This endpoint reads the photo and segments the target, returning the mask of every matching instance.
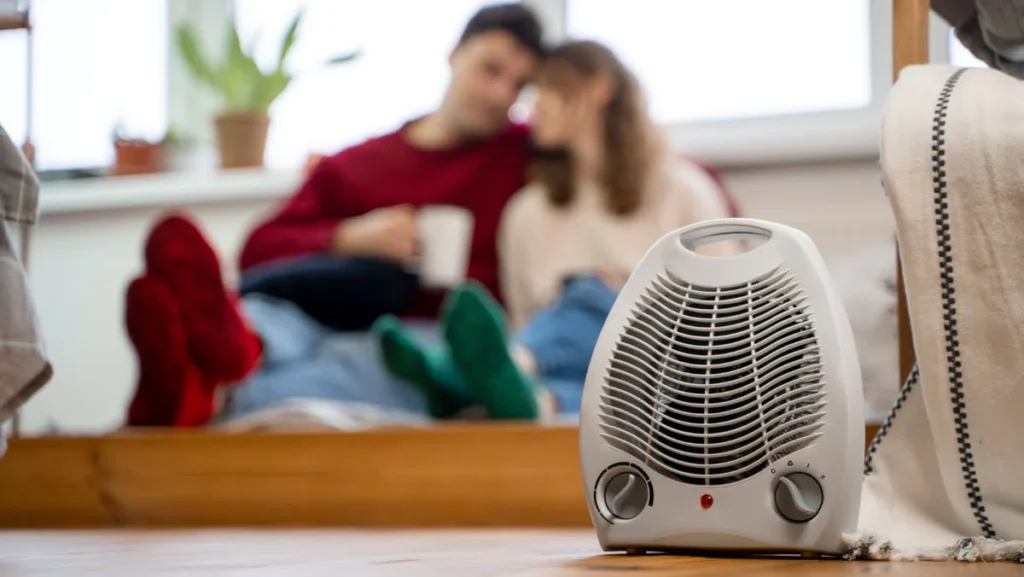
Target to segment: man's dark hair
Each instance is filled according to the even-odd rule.
[[[520,3],[516,2],[490,5],[479,10],[468,22],[459,40],[460,45],[478,35],[493,31],[504,31],[512,35],[522,45],[537,56],[543,56],[545,52],[542,36],[542,28],[538,18],[532,10]]]

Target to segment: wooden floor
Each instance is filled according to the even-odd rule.
[[[530,576],[561,577],[632,574],[647,577],[674,576],[779,576],[888,575],[896,577],[999,576],[1024,574],[1024,568],[1017,564],[895,563],[792,560],[730,560],[658,556],[634,557],[601,554],[591,531],[507,531],[503,530],[391,532],[379,531],[284,530],[248,531],[199,530],[183,531],[110,530],[106,531],[0,532],[0,577],[38,577],[100,575],[107,577],[174,576],[369,576],[476,577]]]
[[[0,465],[0,526],[11,530],[0,533],[0,577],[253,575],[350,576],[581,576],[635,574],[650,576],[860,575],[881,573],[898,576],[1023,575],[1024,569],[1014,564],[854,563],[837,561],[705,559],[661,556],[631,557],[601,554],[589,524],[578,464],[577,432],[572,428],[488,427],[334,434],[248,435],[153,433],[93,438],[18,439]],[[512,529],[542,525],[548,530]],[[345,526],[349,529],[321,529],[316,526]],[[268,529],[225,529],[257,526]]]

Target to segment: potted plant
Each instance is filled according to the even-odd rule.
[[[115,158],[112,174],[116,176],[151,174],[162,172],[164,163],[164,148],[162,142],[155,142],[128,134],[119,123],[114,129],[113,135]]]
[[[268,109],[289,86],[293,77],[285,68],[285,62],[296,40],[297,33],[304,13],[300,11],[289,25],[279,50],[274,69],[266,73],[260,68],[250,51],[243,49],[234,21],[229,22],[227,33],[227,53],[221,62],[215,64],[200,49],[194,29],[187,24],[180,24],[176,32],[178,48],[192,74],[201,82],[218,92],[223,101],[223,109],[215,119],[216,137],[222,168],[249,167],[262,166],[269,126]],[[358,51],[328,59],[327,65],[343,64],[358,57]]]

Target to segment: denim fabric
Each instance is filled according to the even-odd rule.
[[[533,316],[514,338],[514,342],[530,350],[537,364],[538,380],[548,388],[557,399],[561,413],[577,413],[579,408],[583,385],[592,355],[605,321],[618,295],[596,276],[583,275],[568,280],[559,299]]]
[[[389,374],[380,361],[380,352],[376,339],[367,332],[339,333],[313,319],[294,303],[258,294],[250,294],[242,299],[245,313],[264,343],[264,357],[261,369],[233,390],[219,420],[230,420],[274,406],[291,399],[312,398],[340,402],[356,402],[426,416],[430,413],[419,391]],[[616,295],[596,277],[582,276],[568,281],[559,300],[536,315],[512,340],[530,349],[538,362],[538,380],[555,396],[562,414],[578,414],[586,372],[599,334]],[[437,323],[406,323],[413,335],[427,347],[443,346]]]
[[[259,370],[233,390],[219,419],[225,421],[274,406],[291,399],[309,398],[341,402],[359,402],[425,416],[429,415],[424,399],[418,390],[390,375],[382,365],[377,340],[367,332],[338,333],[318,323],[292,303],[260,295],[250,295],[242,299],[245,313],[264,343],[263,363]],[[436,323],[410,323],[410,330],[424,342],[435,346],[441,342]]]

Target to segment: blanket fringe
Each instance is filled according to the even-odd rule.
[[[1024,564],[1024,541],[1006,541],[981,537],[964,538],[949,546],[941,547],[900,550],[893,545],[892,541],[886,540],[872,534],[844,535],[843,542],[851,548],[844,556],[845,560],[897,561],[946,561],[969,562],[991,562],[1004,561]]]

